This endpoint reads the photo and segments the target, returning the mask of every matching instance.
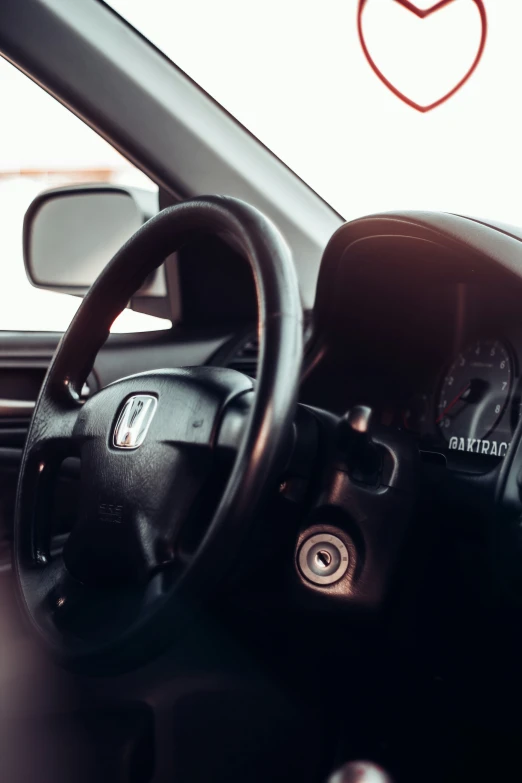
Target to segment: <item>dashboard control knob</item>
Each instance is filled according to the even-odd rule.
[[[304,577],[311,582],[318,585],[330,585],[340,580],[347,571],[349,563],[349,555],[346,545],[339,537],[329,533],[316,533],[305,540],[299,549],[298,560],[299,569]]]
[[[371,407],[360,405],[358,405],[351,408],[345,415],[342,420],[342,424],[351,435],[351,437],[358,436],[367,437],[370,432],[371,424],[373,413]]]
[[[381,468],[381,458],[378,450],[374,444],[371,436],[373,412],[371,408],[362,405],[358,405],[351,408],[341,419],[338,426],[338,445],[354,478],[365,483],[374,483]]]
[[[367,762],[350,762],[336,772],[329,778],[328,783],[392,783],[391,779],[385,771],[380,767],[374,764]]]

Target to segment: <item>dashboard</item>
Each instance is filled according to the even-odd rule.
[[[498,465],[506,454],[521,413],[522,314],[520,308],[522,293],[522,244],[519,237],[499,228],[461,217],[439,213],[406,213],[365,218],[346,225],[333,236],[323,257],[314,316],[314,333],[301,401],[342,413],[355,404],[369,404],[381,425],[408,430],[417,441],[422,454],[441,459],[454,470],[481,472]]]

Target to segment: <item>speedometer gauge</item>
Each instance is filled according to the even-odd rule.
[[[503,455],[499,452],[507,445],[485,440],[492,432],[502,417],[510,396],[513,374],[510,356],[505,346],[500,341],[486,340],[479,340],[468,347],[459,354],[449,369],[443,381],[437,411],[437,424],[452,448],[465,451]]]

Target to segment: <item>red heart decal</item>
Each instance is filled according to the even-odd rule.
[[[458,92],[474,73],[483,55],[487,37],[487,16],[483,0],[473,0],[479,12],[481,24],[481,32],[479,46],[475,57],[471,65],[465,74],[451,90],[438,99],[426,105],[421,105],[398,89],[384,74],[378,66],[369,51],[363,29],[363,14],[368,0],[359,0],[358,13],[358,33],[362,49],[373,71],[391,92],[408,105],[420,112],[427,112],[441,105]],[[410,0],[389,0],[399,4],[422,20],[456,1],[454,0],[440,0],[430,7],[421,8]]]

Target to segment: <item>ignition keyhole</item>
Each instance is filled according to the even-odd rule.
[[[340,580],[345,574],[348,569],[349,561],[349,554],[345,543],[340,537],[332,533],[322,531],[311,535],[301,544],[298,556],[298,567],[305,578],[317,585],[330,585]]]
[[[315,558],[316,564],[319,568],[328,568],[332,561],[332,555],[326,550],[319,550],[316,554]]]

